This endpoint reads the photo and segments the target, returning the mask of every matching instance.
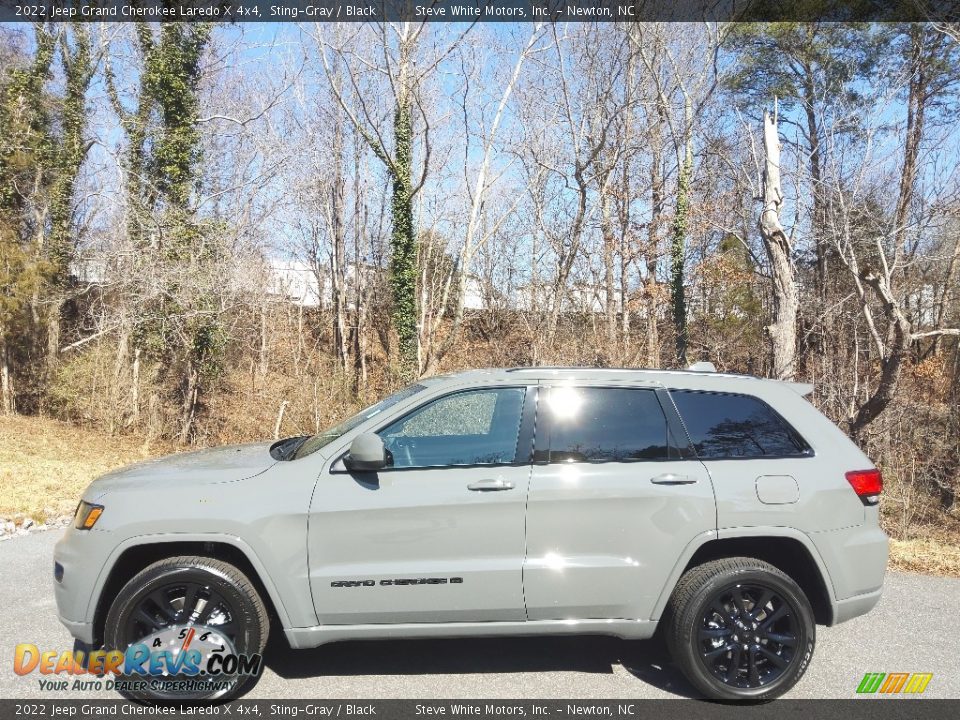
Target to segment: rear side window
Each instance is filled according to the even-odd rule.
[[[549,461],[555,463],[588,462],[615,462],[669,459],[670,455],[667,423],[655,392],[643,389],[583,387],[554,387],[549,389],[542,409],[548,415],[549,435]]]
[[[699,457],[703,459],[759,458],[768,457],[798,457],[811,454],[809,446],[769,405],[757,398],[745,395],[707,392],[672,390],[671,394]]]

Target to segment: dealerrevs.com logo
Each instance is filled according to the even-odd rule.
[[[923,694],[933,676],[933,673],[866,673],[857,688],[855,693],[862,694],[877,694],[892,695],[897,694],[916,695]]]
[[[181,698],[204,697],[229,691],[240,677],[259,675],[263,656],[236,653],[230,641],[212,628],[195,626],[171,626],[156,634],[145,637],[125,650],[94,650],[89,653],[62,651],[42,651],[34,644],[17,644],[14,655],[14,672],[21,677],[38,672],[40,691],[113,690],[130,693],[149,692],[160,697]]]

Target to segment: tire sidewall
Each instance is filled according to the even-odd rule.
[[[680,617],[679,637],[672,637],[671,650],[695,687],[708,697],[722,700],[745,701],[772,700],[792,688],[804,674],[812,658],[815,645],[815,624],[812,608],[800,588],[791,579],[760,569],[745,569],[712,577],[696,591]],[[741,689],[732,688],[715,677],[701,660],[697,630],[710,601],[720,592],[738,585],[765,586],[780,594],[791,606],[797,619],[798,637],[797,653],[784,673],[768,685],[759,688]]]
[[[230,606],[235,616],[235,621],[241,629],[234,642],[235,651],[239,654],[252,654],[261,652],[263,645],[262,631],[254,602],[233,580],[218,569],[204,564],[185,563],[147,569],[133,578],[121,590],[108,611],[104,632],[104,647],[109,650],[117,649],[123,652],[140,638],[123,638],[129,618],[144,597],[163,587],[181,581],[199,582],[216,590]],[[250,677],[239,677],[237,683],[229,691],[193,698],[197,700],[217,699],[225,695],[234,696],[241,687],[249,681]],[[132,692],[123,694],[136,700],[159,700],[150,693]],[[142,677],[119,675],[118,679],[128,679]]]

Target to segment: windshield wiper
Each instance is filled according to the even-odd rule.
[[[307,435],[302,435],[286,438],[278,441],[271,445],[269,450],[270,454],[275,460],[282,461],[292,460],[300,446],[311,436]]]

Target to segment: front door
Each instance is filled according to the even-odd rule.
[[[388,467],[376,473],[347,473],[340,462],[318,482],[310,509],[309,556],[313,597],[320,624],[515,621],[524,619],[522,568],[524,553],[524,514],[530,474],[535,389],[523,387],[490,387],[453,392],[430,400],[398,419],[388,420],[378,431],[388,452]]]
[[[536,452],[528,502],[528,549],[523,573],[528,620],[603,619],[649,619],[663,587],[687,544],[699,535],[716,531],[715,501],[710,475],[694,456],[667,393],[654,386],[622,385],[599,387],[556,386],[543,390],[538,414]]]

